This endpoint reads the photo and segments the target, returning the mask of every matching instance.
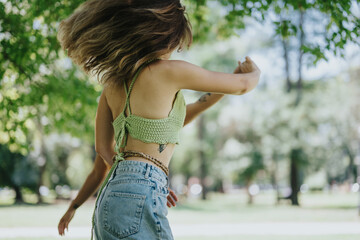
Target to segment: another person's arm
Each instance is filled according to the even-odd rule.
[[[184,126],[191,122],[193,120],[201,113],[213,105],[217,102],[224,97],[225,93],[210,93],[210,92],[201,96],[198,101],[187,105],[186,108],[186,115],[184,123]],[[248,58],[244,63],[238,62],[238,67],[234,70],[234,74],[239,74],[250,73],[255,71],[255,77],[250,75],[249,79],[241,79],[240,81],[246,82],[243,85],[239,87],[236,82],[234,83],[230,83],[230,85],[233,84],[235,89],[234,90],[235,93],[241,93],[243,94],[249,91],[255,87],[258,81],[258,78],[256,78],[256,74],[260,74],[260,70],[256,66],[251,60],[252,59]],[[226,89],[221,86],[222,91],[231,92],[229,89]],[[215,87],[219,85],[218,83],[212,81],[212,84],[216,85]],[[196,71],[197,66],[196,68],[190,67],[194,69],[191,71]],[[204,88],[209,88],[209,86],[204,86]],[[236,91],[236,87],[240,88]],[[202,74],[205,75],[205,73]],[[191,85],[190,86],[191,89]]]
[[[76,197],[71,203],[68,209],[64,215],[61,219],[58,225],[58,231],[60,235],[64,235],[65,231],[65,228],[68,229],[68,225],[73,217],[77,208],[81,206],[86,200],[96,192],[105,178],[107,174],[111,167],[103,161],[99,155],[96,155],[94,166],[78,193]]]
[[[190,104],[187,104],[186,109],[186,115],[184,123],[184,126],[191,122],[193,120],[201,113],[213,105],[217,102],[224,97],[224,94],[209,93],[207,93],[203,95],[195,102]]]

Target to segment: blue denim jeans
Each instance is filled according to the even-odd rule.
[[[96,207],[95,214],[94,237],[98,240],[113,240],[117,239],[136,240],[174,240],[167,217],[168,211],[166,204],[167,200],[169,181],[167,176],[160,168],[145,162],[130,160],[125,160],[119,162],[100,195]]]

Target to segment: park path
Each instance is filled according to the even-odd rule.
[[[253,223],[199,224],[172,224],[171,226],[174,237],[183,237],[190,236],[194,237],[213,236],[230,236],[253,235],[294,236],[305,236],[328,235],[347,235],[360,234],[360,223],[354,222],[308,222],[304,223],[298,222],[294,223],[290,222],[265,222],[261,223]],[[71,227],[70,225],[69,230],[65,235],[67,237],[62,237],[58,235],[56,227],[30,227],[8,228],[0,228],[0,239],[9,239],[19,237],[27,237],[31,238],[42,237],[56,237],[60,239],[83,238],[90,238],[90,227]]]

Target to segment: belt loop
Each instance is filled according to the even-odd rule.
[[[150,172],[151,168],[150,164],[146,163],[146,168],[145,179],[148,179],[149,177]]]

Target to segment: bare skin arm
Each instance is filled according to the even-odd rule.
[[[86,200],[96,192],[105,178],[107,174],[111,167],[103,161],[99,155],[96,155],[95,161],[93,169],[90,173],[79,191],[79,192],[75,199],[71,203],[68,209],[64,215],[61,219],[58,225],[58,231],[60,235],[64,235],[65,228],[68,229],[68,225],[75,213],[76,209],[82,205]]]
[[[115,154],[114,149],[114,130],[112,124],[113,119],[111,111],[106,99],[105,90],[104,88],[99,101],[96,115],[95,128],[95,150],[107,164],[111,166],[113,164],[112,159]]]
[[[200,114],[204,111],[209,108],[220,100],[226,95],[221,93],[220,94],[214,93],[207,93],[203,95],[196,102],[189,104],[186,107],[186,115],[184,123],[184,126],[191,122],[193,120]],[[234,74],[252,72],[251,65],[250,65],[246,62],[242,63],[239,60],[237,68],[234,70]]]
[[[258,83],[261,71],[249,57],[246,57],[246,61],[242,63],[239,60],[238,65],[233,74],[228,73],[216,72],[207,70],[187,62],[179,60],[172,60],[164,62],[163,67],[163,83],[161,84],[167,85],[168,89],[171,89],[175,92],[181,89],[187,89],[205,92],[239,95],[245,94],[255,88]]]
[[[201,113],[216,103],[225,96],[223,94],[207,93],[203,95],[196,102],[189,104],[187,104],[186,109],[186,115],[184,123],[184,126],[191,122],[193,120]]]

